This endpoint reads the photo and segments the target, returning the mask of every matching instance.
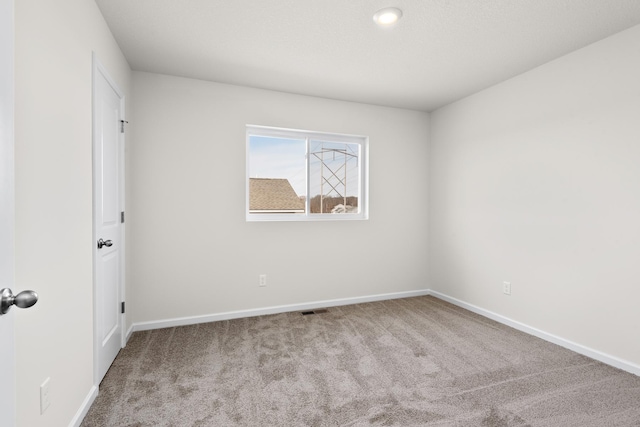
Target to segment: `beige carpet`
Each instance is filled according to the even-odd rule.
[[[81,426],[496,426],[576,426],[585,427],[640,426],[640,378],[520,332],[429,296],[332,308],[327,313],[304,316],[297,312],[134,333],[101,384],[100,393]]]

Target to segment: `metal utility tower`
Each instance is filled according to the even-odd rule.
[[[325,184],[330,187],[327,196],[334,192],[343,199],[343,204],[346,208],[347,202],[347,161],[353,158],[357,159],[358,155],[348,152],[346,143],[344,148],[328,148],[322,143],[319,150],[311,153],[316,158],[320,161],[320,213],[324,213],[324,199],[325,195],[324,188]],[[336,168],[336,155],[340,161],[339,155],[343,157],[344,161],[340,163]],[[329,172],[325,177],[325,171]],[[332,184],[331,179],[335,178]]]

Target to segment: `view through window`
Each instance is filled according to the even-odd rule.
[[[339,219],[367,219],[366,200],[366,137],[248,126],[247,131],[247,169],[248,173],[247,198],[247,220],[306,220]]]

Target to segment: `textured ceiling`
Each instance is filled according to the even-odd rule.
[[[430,111],[526,71],[591,43],[640,23],[640,0],[95,0],[133,70],[138,70],[342,100]],[[399,7],[405,15],[393,29],[382,29],[373,24],[372,17],[377,10],[389,6]]]

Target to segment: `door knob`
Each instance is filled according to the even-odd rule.
[[[18,294],[14,296],[11,289],[5,288],[0,291],[0,315],[5,314],[8,312],[12,305],[15,305],[20,308],[28,308],[34,305],[38,300],[38,296],[36,292],[29,290],[23,291]]]
[[[101,238],[100,238],[97,243],[98,250],[99,248],[100,250],[103,246],[110,247],[113,245],[113,244],[111,240],[107,240],[105,241]]]

